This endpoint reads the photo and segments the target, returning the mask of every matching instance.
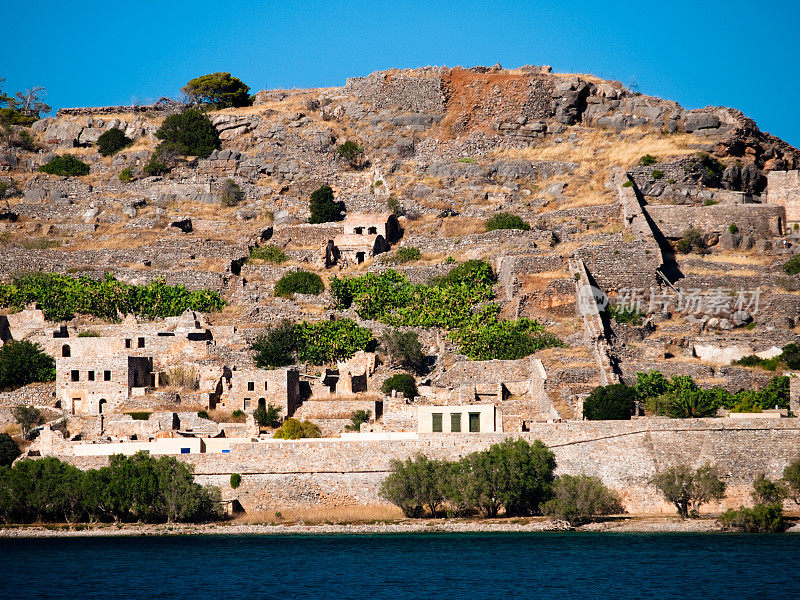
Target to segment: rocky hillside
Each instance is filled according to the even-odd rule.
[[[541,352],[553,397],[565,416],[575,409],[575,397],[603,381],[649,369],[692,375],[699,383],[735,388],[763,385],[775,374],[729,364],[731,359],[796,342],[800,300],[797,280],[780,269],[797,244],[783,217],[767,201],[769,172],[800,169],[800,150],[764,132],[737,110],[720,107],[686,110],[674,102],[632,92],[619,83],[587,75],[555,74],[548,67],[528,66],[512,70],[492,67],[390,70],[348,80],[344,88],[259,91],[252,106],[209,113],[223,146],[206,159],[182,159],[168,175],[145,177],[142,170],[158,142],[154,134],[165,117],[181,109],[170,102],[146,106],[65,109],[32,125],[37,150],[0,149],[0,180],[16,182],[20,190],[0,207],[0,280],[24,270],[99,276],[108,271],[126,282],[141,283],[155,279],[221,291],[230,304],[222,313],[208,316],[213,323],[234,325],[251,337],[280,317],[315,320],[332,313],[329,295],[273,298],[273,284],[286,270],[307,269],[327,278],[340,269],[326,269],[324,247],[336,227],[308,225],[310,192],[327,183],[350,214],[396,211],[404,233],[399,245],[420,249],[420,259],[398,265],[391,262],[396,250],[345,269],[352,274],[397,268],[415,282],[446,273],[452,263],[474,258],[489,260],[499,275],[496,291],[506,317],[526,316],[540,320],[567,345]],[[593,285],[616,301],[639,302],[633,318],[602,310],[576,311],[576,295]],[[89,175],[65,178],[37,172],[40,165],[68,152],[91,166]],[[94,144],[104,131],[117,127],[135,142],[112,157],[102,157]],[[509,229],[486,232],[486,221],[499,212],[512,213],[531,225],[529,230]],[[290,260],[278,265],[248,258],[254,245],[280,246]],[[221,186],[230,178],[244,190],[244,201],[233,207],[220,203]],[[363,163],[354,167],[336,152],[345,140],[364,147]],[[442,355],[432,378],[444,376],[449,360]],[[118,175],[129,167],[133,181],[122,182]],[[431,346],[442,342],[435,332],[427,331]]]

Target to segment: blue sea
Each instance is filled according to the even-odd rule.
[[[554,599],[563,600],[579,598],[707,600],[732,599],[800,599],[800,576],[795,560],[800,554],[800,535],[652,534],[566,533],[255,536],[117,537],[83,538],[0,539],[0,598],[105,599],[188,599],[245,598],[257,600],[324,599]]]

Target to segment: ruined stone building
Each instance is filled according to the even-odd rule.
[[[361,264],[367,259],[389,250],[390,246],[399,239],[401,231],[397,218],[392,213],[378,213],[376,214],[356,214],[348,215],[343,224],[343,233],[336,236],[326,248],[326,265],[331,266],[341,260],[346,264]]]
[[[230,389],[227,393],[222,395],[215,407],[233,411],[240,410],[247,413],[251,413],[258,408],[265,408],[270,404],[281,408],[281,418],[292,416],[301,403],[300,392],[299,371],[295,368],[281,368],[272,370],[260,369],[249,369],[232,371],[230,379]]]

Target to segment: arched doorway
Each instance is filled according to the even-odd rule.
[[[62,357],[71,357],[71,349],[69,345],[65,343],[62,347]]]
[[[104,398],[99,401],[99,408],[98,412],[99,414],[103,414],[107,404],[107,402]]]

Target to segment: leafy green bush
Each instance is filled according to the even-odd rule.
[[[255,246],[250,248],[249,257],[252,260],[261,260],[276,264],[280,264],[287,261],[289,258],[281,249],[274,245],[269,245],[265,246]]]
[[[726,485],[720,478],[716,467],[707,463],[694,471],[684,464],[679,464],[662,471],[656,473],[652,482],[662,493],[667,501],[674,504],[681,518],[697,515],[701,505],[712,500],[721,500],[725,494]]]
[[[0,306],[9,307],[19,310],[32,303],[38,304],[44,312],[45,318],[52,321],[64,321],[72,319],[76,314],[92,315],[106,320],[117,321],[121,315],[130,314],[149,319],[180,315],[187,309],[202,312],[218,311],[226,304],[217,292],[206,290],[190,291],[182,285],[170,286],[159,279],[146,285],[134,286],[119,281],[109,273],[99,280],[83,277],[76,278],[52,273],[33,273],[15,277],[11,284],[0,284]]]
[[[231,413],[231,417],[234,419],[242,419],[246,418],[246,413],[240,409],[236,409]]]
[[[775,533],[784,531],[788,528],[788,524],[783,517],[781,503],[759,504],[751,508],[741,507],[737,510],[730,509],[718,517],[723,529],[751,533]]]
[[[675,247],[678,252],[685,254],[689,253],[693,250],[704,251],[706,248],[702,233],[696,228],[691,227],[684,231],[683,237],[677,242]]]
[[[298,357],[300,361],[318,365],[327,364],[337,360],[344,360],[352,357],[357,351],[373,349],[376,343],[369,329],[360,327],[353,321],[349,319],[337,319],[333,321],[325,320],[314,323],[302,322],[295,325],[298,344]]]
[[[731,234],[737,234],[739,230],[738,226],[735,224],[731,224],[728,229]]]
[[[240,474],[238,473],[232,473],[230,477],[230,485],[232,489],[237,489],[241,483],[242,478]]]
[[[169,172],[170,168],[167,164],[159,159],[158,152],[154,152],[150,157],[148,161],[143,168],[143,173],[148,176],[154,176],[163,175]]]
[[[622,184],[622,187],[629,188],[630,188],[634,187],[634,182],[629,180]]]
[[[542,510],[544,514],[560,520],[567,521],[573,526],[584,524],[603,516],[622,513],[624,509],[619,495],[606,487],[598,477],[580,474],[576,476],[564,475],[557,478],[553,488],[553,498],[542,505]]]
[[[641,324],[645,315],[643,312],[634,307],[629,307],[619,304],[612,304],[608,306],[609,315],[619,323],[637,326]]]
[[[250,88],[239,79],[231,76],[229,72],[218,72],[197,77],[191,80],[181,90],[187,97],[194,101],[210,108],[221,109],[228,107],[243,107],[252,105],[252,98],[248,95]]]
[[[791,258],[783,264],[783,269],[787,274],[791,275],[795,275],[800,273],[800,253]]]
[[[238,205],[245,200],[245,195],[238,183],[231,179],[226,179],[222,185],[219,194],[221,204],[226,207],[233,207]]]
[[[383,347],[392,363],[417,372],[424,371],[426,358],[417,334],[412,331],[403,331],[396,329],[386,331],[380,339],[381,346]]]
[[[301,422],[293,417],[286,419],[279,429],[273,435],[274,438],[291,440],[305,438],[317,438],[321,437],[321,432],[318,426],[308,421]]]
[[[309,223],[316,224],[340,221],[344,218],[343,213],[345,209],[344,203],[335,201],[333,191],[331,187],[327,185],[323,185],[310,194],[310,213]]]
[[[123,169],[120,173],[118,177],[121,182],[127,183],[131,182],[133,179],[132,169],[130,167]]]
[[[129,416],[134,420],[149,420],[151,413],[147,411],[136,411],[132,412],[123,413]]]
[[[708,199],[704,201],[703,206],[711,206],[719,204],[719,202],[711,199]]]
[[[324,290],[324,284],[321,278],[316,274],[305,271],[292,271],[282,276],[276,283],[274,289],[274,295],[278,297],[288,297],[296,293],[318,295]]]
[[[350,423],[345,426],[346,430],[355,432],[359,432],[362,424],[369,422],[371,415],[371,410],[358,410],[352,412],[350,418]]]
[[[780,362],[780,357],[774,357],[769,359],[765,359],[754,355],[743,356],[741,359],[733,360],[731,364],[748,367],[758,367],[770,371],[775,371]]]
[[[519,216],[504,212],[494,214],[486,223],[486,232],[503,229],[509,229],[530,230],[530,224],[522,220]]]
[[[363,163],[364,149],[356,143],[348,140],[338,147],[337,152],[340,156],[346,160],[351,167],[356,168],[360,167]]]
[[[660,170],[654,170],[651,172],[651,176],[653,180],[658,180],[663,178],[664,176],[664,172]]]
[[[454,268],[446,276],[432,281],[426,285],[410,283],[405,276],[392,270],[380,274],[368,273],[359,277],[333,277],[330,281],[331,292],[340,308],[347,308],[354,304],[360,318],[378,320],[390,325],[416,327],[440,327],[450,330],[449,337],[460,344],[462,353],[473,359],[495,358],[504,359],[519,358],[543,348],[561,344],[560,340],[545,332],[537,322],[526,319],[503,321],[499,319],[500,307],[496,304],[483,304],[493,297],[492,282],[496,279],[489,264],[474,259]],[[474,307],[483,305],[477,313]]]
[[[28,438],[33,428],[44,423],[44,418],[40,410],[32,406],[21,404],[16,406],[12,410],[12,415],[20,426],[22,431],[23,438]]]
[[[381,390],[384,394],[389,395],[394,391],[402,393],[405,398],[412,399],[419,395],[414,378],[411,374],[401,373],[387,378],[382,385]]]
[[[52,159],[44,165],[40,166],[38,170],[45,173],[62,176],[79,176],[88,175],[90,171],[90,167],[71,154],[66,154]]]
[[[133,140],[129,138],[118,128],[115,127],[106,131],[100,135],[96,143],[99,153],[103,156],[110,156],[116,153],[125,147],[133,143]]]
[[[280,424],[280,418],[281,408],[270,403],[265,407],[260,406],[253,411],[253,416],[258,425],[264,427],[278,427]]]
[[[10,466],[13,462],[21,453],[21,451],[18,445],[8,433],[0,433],[0,467]]]
[[[55,362],[53,358],[44,352],[38,344],[25,340],[15,341],[11,340],[5,343],[0,349],[0,389],[12,389],[24,386],[34,382],[46,382],[55,380]]]
[[[197,416],[200,418],[208,420],[209,419],[210,419],[208,412],[204,410],[201,410],[197,412]]]
[[[787,491],[782,481],[773,482],[762,473],[756,477],[753,483],[752,499],[756,505],[763,504],[780,504],[787,496]]]
[[[401,264],[421,259],[421,253],[418,248],[407,246],[402,246],[395,251],[390,257],[391,262],[398,264]]]
[[[639,161],[640,166],[649,166],[656,163],[657,162],[657,158],[649,154],[645,154],[647,155],[642,156]]]
[[[180,154],[206,158],[221,145],[217,132],[207,116],[197,109],[189,108],[181,113],[168,116],[156,132],[156,137],[171,143]]]
[[[461,514],[479,511],[486,516],[495,518],[502,509],[506,516],[538,514],[541,504],[549,499],[554,478],[555,456],[539,439],[532,444],[522,439],[509,440],[492,445],[486,450],[472,453],[458,461],[434,461],[420,454],[402,461],[392,461],[390,475],[382,482],[379,492],[381,497],[400,507],[407,517],[421,517],[426,508],[435,518],[446,505]]]
[[[782,477],[783,488],[787,498],[789,498],[796,504],[800,504],[800,458],[797,458],[789,463],[783,470]]]
[[[585,400],[583,407],[583,415],[588,420],[625,420],[630,419],[633,412],[636,395],[635,389],[622,383],[596,387]]]
[[[267,331],[265,335],[261,336],[252,344],[251,348],[255,353],[253,358],[257,367],[270,369],[291,365],[295,362],[298,345],[297,337],[294,324],[287,320],[283,320]]]
[[[192,466],[167,456],[155,458],[140,452],[132,456],[112,455],[107,467],[83,471],[52,457],[20,461],[12,468],[0,469],[0,488],[9,492],[0,496],[0,521],[19,523],[43,522],[48,523],[114,521],[155,523],[169,521],[196,522],[220,519],[220,493],[218,488],[203,487],[194,482]]]
[[[737,401],[735,405],[731,408],[731,412],[736,413],[762,413],[762,408],[753,394],[748,394]]]

